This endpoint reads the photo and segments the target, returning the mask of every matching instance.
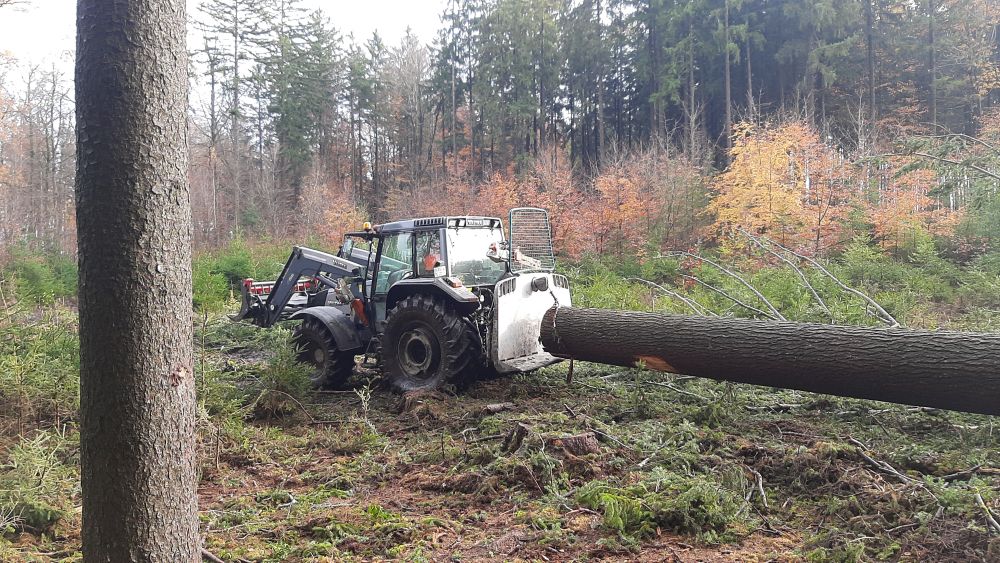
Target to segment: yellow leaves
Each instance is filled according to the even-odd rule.
[[[728,170],[718,176],[713,184],[717,194],[706,209],[716,218],[713,227],[718,233],[726,233],[734,226],[780,238],[800,235],[806,224],[807,215],[804,205],[807,192],[816,181],[815,174],[809,167],[809,160],[821,144],[818,137],[808,126],[800,122],[793,122],[773,129],[759,129],[743,124],[737,126],[731,156],[732,162]]]
[[[1000,65],[995,62],[981,61],[977,69],[977,75],[975,78],[977,92],[980,97],[987,97],[993,90],[1000,90]]]
[[[793,121],[771,128],[760,129],[744,125],[737,126],[730,167],[712,182],[716,194],[706,210],[714,217],[713,230],[724,238],[735,227],[761,233],[818,254],[841,242],[849,213],[861,209],[877,240],[885,246],[896,246],[912,228],[942,235],[951,234],[961,215],[929,194],[941,183],[935,171],[926,169],[904,170],[907,161],[898,158],[882,165],[864,161],[853,163],[833,147],[823,142],[808,124]]]

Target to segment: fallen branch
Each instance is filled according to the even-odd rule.
[[[203,560],[209,561],[213,563],[225,563],[224,561],[205,548],[201,548],[201,555]]]
[[[722,290],[697,278],[697,277],[686,274],[680,274],[683,278],[691,280],[701,285],[744,308],[766,317],[772,320],[780,320],[769,313],[760,309],[750,305],[744,302]]]
[[[990,509],[985,503],[980,493],[975,493],[975,499],[977,504],[983,511],[989,526],[994,532],[1000,533],[1000,525]]]
[[[991,151],[1000,154],[1000,148],[986,142],[985,140],[962,133],[946,133],[948,134],[930,135],[920,135],[919,138],[930,139],[958,139],[980,145]]]
[[[973,163],[954,160],[944,157],[933,155],[928,153],[915,151],[910,153],[893,153],[882,155],[886,157],[901,156],[915,156],[953,165],[965,167],[975,170],[993,179],[1000,180],[1000,174],[995,173]]]
[[[901,525],[885,530],[885,533],[888,534],[898,531],[912,528],[920,526],[920,522],[913,522],[911,523]]]
[[[995,476],[1000,475],[1000,468],[984,467],[980,464],[968,469],[949,474],[941,477],[944,480],[949,482],[951,481],[958,480],[975,475],[990,475]]]
[[[639,278],[631,277],[625,280],[638,282],[659,290],[668,295],[676,298],[684,303],[698,315],[709,316],[716,316],[715,313],[704,308],[692,300],[662,286],[653,282]]]
[[[973,476],[976,472],[976,471],[982,467],[981,464],[975,466],[968,469],[956,472],[942,476],[941,479],[947,482],[949,482]]]
[[[698,255],[683,251],[672,251],[667,253],[668,256],[676,255],[680,255],[706,262],[738,281],[756,295],[771,311],[777,320],[787,320],[773,304],[759,291],[751,284],[742,277],[716,262]]]
[[[614,442],[627,449],[632,449],[631,447],[623,442],[619,439],[607,433],[592,427],[588,428],[588,430],[596,434]]]
[[[778,258],[794,270],[804,285],[810,292],[814,298],[827,314],[832,323],[834,319],[833,314],[808,279],[802,270],[790,260],[782,254],[774,250],[768,246],[761,240],[742,229],[738,229],[739,232],[766,251]]]
[[[316,425],[318,426],[332,424],[343,424],[346,419],[329,419],[327,420],[313,420],[308,423],[310,425]],[[398,431],[406,430],[407,429],[402,429]]]
[[[849,442],[856,447],[859,454],[865,461],[880,471],[890,475],[905,483],[909,484],[918,482],[917,480],[900,472],[886,462],[877,460],[866,454],[867,447],[861,442],[853,438],[849,438]]]
[[[744,409],[754,412],[761,411],[786,412],[796,408],[803,407],[803,404],[799,404],[777,403],[778,404],[758,406],[746,405],[745,404]]]
[[[764,488],[763,482],[763,478],[759,471],[747,466],[743,466],[752,473],[755,479],[754,486],[746,495],[746,499],[749,503],[752,497],[754,492],[758,493],[765,509],[769,509],[767,498]]]
[[[896,328],[902,325],[880,305],[870,297],[844,283],[830,272],[821,264],[813,258],[803,255],[791,250],[772,240],[765,237],[760,237],[764,240],[793,255],[800,259],[808,262],[818,269],[845,291],[861,298],[874,307],[879,314],[874,316],[891,327]]]
[[[651,460],[661,451],[666,448],[675,445],[669,442],[663,445],[656,449],[648,456],[642,460],[637,464],[637,467],[642,468]]]
[[[298,502],[291,492],[287,492],[289,499],[288,503],[284,503],[277,505],[278,508],[282,508],[291,506],[295,504]]]
[[[466,443],[470,444],[501,439],[502,439],[506,436],[503,434],[495,434],[497,435],[492,435],[471,439],[466,439]]]

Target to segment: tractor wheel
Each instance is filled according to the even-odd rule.
[[[338,350],[334,339],[327,328],[317,319],[307,316],[295,331],[293,337],[293,341],[299,351],[298,360],[315,368],[311,378],[314,387],[318,389],[335,389],[343,386],[351,375],[355,364],[355,355]]]
[[[384,336],[382,340],[384,373],[392,386],[400,392],[437,389],[447,382],[462,382],[470,378],[483,367],[483,354],[479,339],[468,323],[443,301],[427,295],[416,295],[402,300],[389,312]]]

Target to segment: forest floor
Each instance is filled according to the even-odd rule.
[[[1000,561],[1000,540],[990,531],[985,506],[1000,513],[1000,427],[994,431],[994,418],[577,363],[572,382],[567,382],[567,362],[530,374],[475,382],[463,388],[400,397],[383,387],[376,370],[359,366],[348,388],[337,392],[296,393],[287,381],[301,373],[280,364],[287,331],[263,331],[221,320],[206,320],[200,330],[200,506],[205,548],[225,561],[605,561]],[[28,526],[28,517],[0,519],[0,560],[79,560],[78,440],[72,407],[51,407],[26,391],[5,390],[0,453],[12,462],[0,469],[0,497],[37,480],[33,506],[50,507],[57,515]],[[37,325],[72,323],[66,315],[35,317]]]

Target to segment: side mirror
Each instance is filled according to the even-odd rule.
[[[342,246],[339,253],[341,258],[350,259],[354,246],[354,240],[346,237]]]

